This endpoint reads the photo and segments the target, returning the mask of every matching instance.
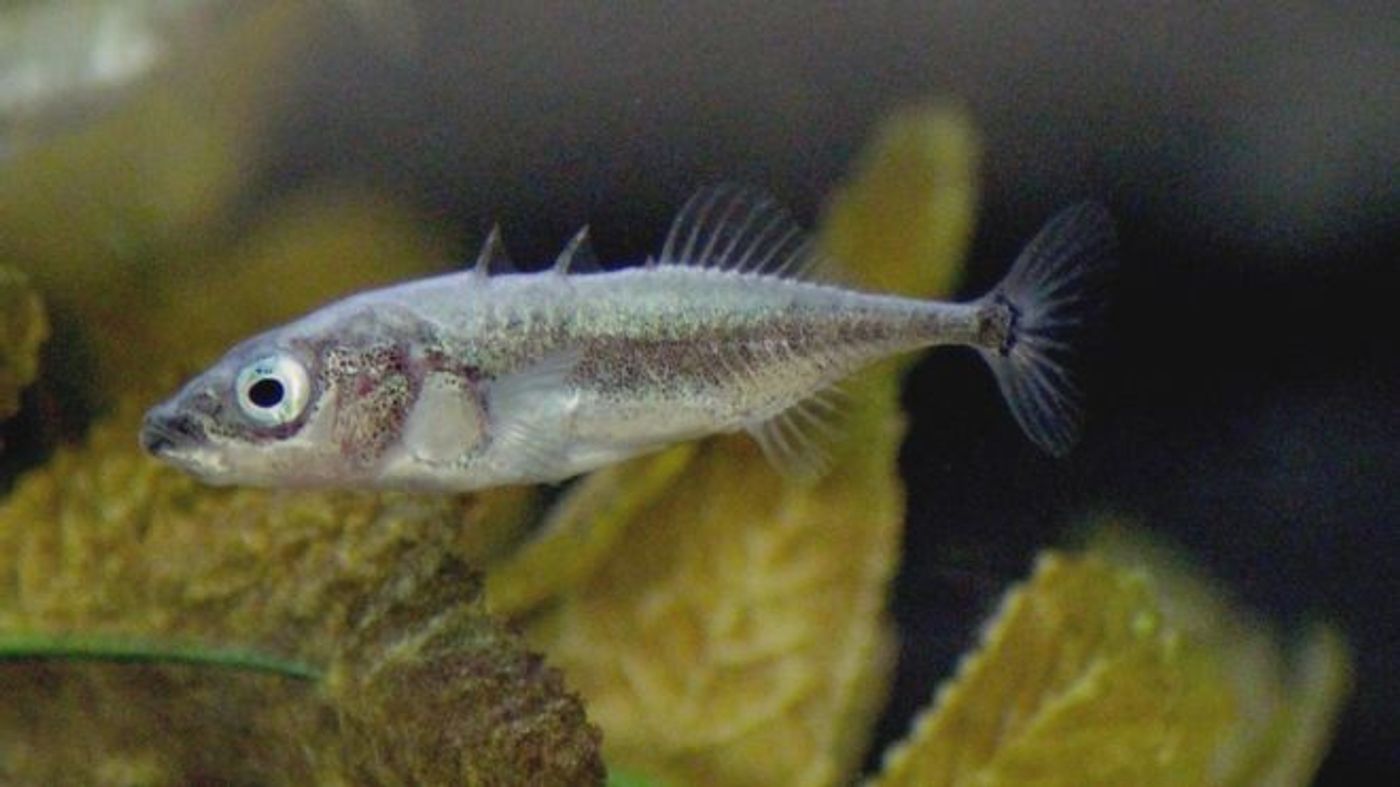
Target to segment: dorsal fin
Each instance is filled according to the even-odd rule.
[[[657,262],[661,265],[699,266],[744,272],[763,272],[779,275],[800,276],[814,259],[806,234],[777,202],[765,193],[732,184],[721,184],[700,189],[685,204],[673,222]]]
[[[584,225],[571,239],[556,259],[553,268],[554,272],[561,275],[568,273],[587,273],[596,272],[599,268],[596,255],[592,248],[589,238],[589,225]]]
[[[489,232],[478,254],[472,270],[479,277],[484,278],[493,274],[514,272],[514,268],[504,247],[499,224],[495,224]]]

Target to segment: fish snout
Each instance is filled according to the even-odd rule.
[[[190,416],[175,411],[166,404],[152,409],[145,415],[139,435],[139,442],[144,451],[154,456],[162,456],[183,449],[192,447],[204,441],[205,435],[203,428]]]

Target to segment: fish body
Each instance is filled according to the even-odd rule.
[[[988,358],[1023,425],[1037,442],[1057,453],[1067,449],[1078,426],[1076,392],[1056,354],[1067,347],[1059,336],[1075,323],[1086,284],[1110,259],[1111,229],[1101,208],[1084,207],[1052,223],[999,289],[972,303],[943,303],[861,292],[801,279],[789,270],[813,259],[800,233],[768,198],[721,187],[699,193],[679,215],[661,255],[646,265],[609,272],[579,272],[577,263],[588,255],[581,233],[548,272],[487,274],[499,245],[489,241],[476,268],[355,295],[241,344],[146,418],[141,440],[149,451],[211,482],[279,486],[356,486],[463,491],[505,484],[555,481],[675,443],[718,432],[748,431],[781,468],[803,476],[821,470],[820,435],[840,406],[827,395],[832,386],[876,360],[922,347],[951,343],[976,347]]]

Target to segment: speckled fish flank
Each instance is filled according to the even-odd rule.
[[[464,491],[505,484],[554,481],[674,443],[717,432],[748,431],[780,468],[796,476],[813,476],[824,468],[821,436],[841,406],[831,387],[875,360],[923,347],[953,343],[974,347],[987,359],[1015,416],[1032,440],[1055,455],[1066,452],[1076,439],[1081,416],[1079,392],[1065,364],[1113,257],[1113,230],[1105,210],[1087,202],[1061,213],[1029,244],[1004,281],[984,297],[968,303],[945,303],[858,292],[803,279],[813,257],[802,233],[770,198],[724,186],[699,191],[679,214],[660,254],[642,267],[593,272],[585,231],[572,240],[551,270],[530,274],[490,272],[505,261],[495,232],[470,270],[355,295],[241,344],[146,417],[140,439],[149,452],[212,483],[275,486],[340,486]]]

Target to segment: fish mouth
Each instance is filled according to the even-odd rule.
[[[145,416],[139,435],[139,442],[144,451],[153,456],[164,459],[176,459],[201,447],[206,443],[206,432],[194,419],[189,416],[164,412],[161,407],[151,411]]]
[[[138,439],[143,450],[152,456],[208,483],[220,483],[226,472],[224,458],[210,445],[207,432],[197,420],[185,415],[170,414],[160,407],[147,414],[140,430]]]

